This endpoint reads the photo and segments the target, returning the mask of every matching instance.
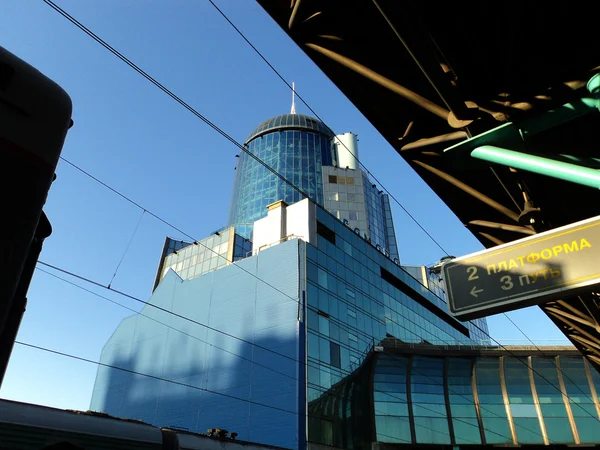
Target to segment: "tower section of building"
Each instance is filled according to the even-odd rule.
[[[236,170],[232,200],[228,224],[236,227],[236,232],[251,239],[252,223],[266,215],[268,205],[279,200],[292,204],[304,198],[303,193],[318,204],[323,205],[323,190],[322,167],[334,165],[331,141],[333,136],[330,129],[319,120],[300,114],[283,114],[265,121],[252,131],[245,143],[249,153],[241,152]],[[292,183],[297,189],[286,183],[284,179]],[[264,162],[268,168],[259,161]]]
[[[358,234],[365,238],[389,258],[399,263],[399,255],[389,200],[389,196],[372,183],[367,174],[360,168],[357,135],[350,132],[338,135],[332,139],[334,158],[334,164],[323,168],[323,185],[325,201],[325,208]]]

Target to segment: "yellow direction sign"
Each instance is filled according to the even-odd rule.
[[[600,282],[600,216],[576,223],[453,260],[445,264],[442,269],[447,291],[450,313],[462,320],[469,320],[545,302],[563,296],[568,295]]]

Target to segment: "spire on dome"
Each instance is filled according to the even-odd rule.
[[[295,95],[295,84],[296,83],[292,82],[292,101],[291,110],[290,114],[296,114]]]

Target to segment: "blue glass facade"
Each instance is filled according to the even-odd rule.
[[[171,269],[183,279],[191,279],[206,273],[220,268],[246,257],[251,253],[252,247],[251,241],[237,234],[235,229],[231,227],[222,230],[198,242],[182,245],[162,258],[156,278],[156,286]],[[173,240],[167,237],[167,242],[171,249]]]
[[[158,426],[174,426],[201,432],[218,426],[239,433],[238,438],[292,448],[305,448],[308,443],[352,449],[370,448],[373,442],[397,444],[501,445],[558,443],[587,444],[600,441],[598,390],[600,379],[575,351],[550,352],[545,358],[521,350],[514,356],[488,346],[485,323],[460,322],[449,316],[445,302],[329,212],[316,207],[316,237],[308,242],[294,238],[252,256],[184,282],[169,270],[149,302],[210,327],[209,328],[146,306],[140,314],[124,320],[105,347],[100,361],[180,383],[147,378],[100,366],[90,408],[118,416],[142,419]],[[548,381],[539,378],[525,363],[540,372]]]
[[[331,131],[320,121],[300,114],[285,114],[268,120],[255,129],[250,135],[245,144],[249,152],[254,155],[296,186],[318,204],[323,204],[322,165],[332,165]],[[282,200],[289,204],[295,203],[303,198],[300,193],[245,152],[241,152],[236,170],[233,194],[228,224],[236,227],[237,232],[246,237],[250,237],[253,223],[267,214],[267,205]]]
[[[203,433],[210,428],[222,428],[238,433],[238,439],[293,448],[303,447],[304,424],[298,417],[304,416],[304,363],[304,346],[300,345],[302,333],[297,300],[300,286],[299,261],[299,240],[281,244],[257,255],[189,280],[183,280],[172,271],[168,272],[154,292],[149,303],[180,315],[176,316],[146,305],[139,314],[124,319],[105,345],[100,362],[154,377],[133,374],[99,365],[90,408],[119,417],[137,419],[159,426],[175,427]]]
[[[597,388],[597,383],[582,370],[580,378],[575,381],[579,394],[572,397],[559,380],[566,375],[560,368],[566,361],[589,367],[576,350],[567,348],[526,356],[531,352],[517,349],[442,347],[423,345],[410,346],[387,339],[376,351],[369,354],[359,368],[308,404],[313,426],[312,442],[343,448],[369,448],[372,442],[396,444],[483,445],[594,445],[600,441],[599,415],[597,409],[588,406],[598,402],[597,396],[583,393]],[[575,410],[588,419],[584,424],[576,421]],[[361,395],[356,386],[368,387],[370,395]],[[362,410],[359,422],[352,415]]]
[[[399,255],[388,196],[378,189],[376,185],[371,183],[366,173],[359,169],[353,169],[323,166],[323,176],[325,200],[325,208],[354,231],[364,237],[388,257],[399,263]]]
[[[161,255],[153,289],[154,290],[158,285],[163,276],[164,265],[165,263],[165,259],[168,255],[192,244],[181,240],[177,240],[166,236],[165,241]]]
[[[389,196],[378,190],[377,186],[372,184],[365,173],[362,173],[367,214],[368,226],[370,237],[374,245],[378,245],[389,253],[391,259],[399,261],[399,255],[390,207]]]

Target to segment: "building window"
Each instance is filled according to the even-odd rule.
[[[432,444],[451,444],[445,405],[443,370],[445,361],[441,358],[433,358],[421,356],[414,356],[411,375],[412,406],[417,443]]]
[[[509,402],[513,420],[516,428],[518,440],[519,444],[543,444],[543,437],[533,397],[529,375],[528,362],[527,358],[508,357],[504,357],[504,372]]]
[[[481,409],[481,413],[486,440],[487,444],[508,444],[512,443],[512,438],[503,397],[499,362],[499,358],[486,358],[482,357],[477,359],[476,366],[476,376],[479,401],[481,405],[485,405]]]
[[[333,343],[335,342],[330,342],[330,362],[331,366],[338,368],[341,368],[340,347],[339,344]]]
[[[338,201],[339,200],[339,196],[337,192],[330,192],[328,195],[328,200],[334,201]]]
[[[328,277],[327,276],[327,272],[320,268],[318,268],[318,283],[322,288],[327,289],[328,285],[327,281]]]
[[[329,183],[336,184],[337,184],[337,176],[333,175],[329,175]]]
[[[317,234],[321,236],[329,242],[333,244],[334,246],[336,243],[336,237],[335,232],[323,224],[321,222],[317,221]]]

